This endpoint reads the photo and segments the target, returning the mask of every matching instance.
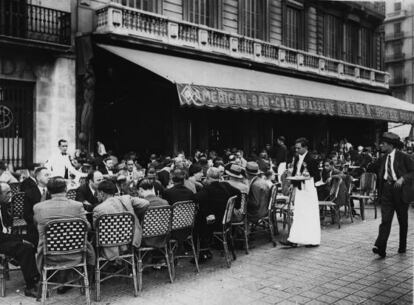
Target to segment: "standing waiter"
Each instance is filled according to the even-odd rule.
[[[383,133],[380,146],[381,150],[385,155],[380,159],[378,164],[379,168],[378,174],[379,186],[379,195],[381,206],[382,221],[379,227],[379,234],[372,250],[373,252],[383,258],[386,256],[386,251],[387,241],[390,233],[394,212],[396,212],[400,228],[400,237],[398,253],[405,253],[406,249],[408,222],[408,209],[410,198],[414,191],[411,186],[414,178],[414,159],[408,155],[398,150],[402,145],[399,136],[390,132]]]

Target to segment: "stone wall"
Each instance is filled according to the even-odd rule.
[[[30,58],[26,55],[15,52],[2,52],[0,55],[0,79],[7,79],[19,81],[28,81],[34,83],[33,128],[33,162],[45,162],[57,149],[57,143],[60,138],[68,139],[70,152],[74,150],[76,132],[75,127],[76,120],[75,87],[75,59],[66,57],[56,57],[50,54],[45,54],[41,55],[31,54]]]

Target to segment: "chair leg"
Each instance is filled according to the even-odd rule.
[[[189,238],[192,249],[194,259],[196,267],[196,270],[199,274],[199,270],[198,259],[195,247],[194,242],[192,235],[190,235],[190,238]]]
[[[341,227],[340,216],[340,206],[338,206],[335,210],[335,212],[338,224],[338,229],[342,228]]]
[[[6,280],[10,280],[9,267],[9,261],[7,255],[4,260],[4,279]]]
[[[135,256],[133,252],[132,253],[131,261],[132,269],[132,273],[134,289],[134,296],[137,297],[138,295],[137,280],[136,267],[135,260]]]
[[[360,199],[360,207],[361,219],[364,220],[365,220],[365,199]]]
[[[45,305],[47,293],[47,271],[43,269],[42,274],[42,291],[41,304],[44,305]]]
[[[245,249],[246,254],[249,254],[249,250],[248,237],[248,225],[247,218],[245,218],[244,226],[243,231],[244,235]]]
[[[87,265],[85,261],[84,266],[84,288],[85,292],[86,304],[89,305],[91,304],[90,295],[89,283],[88,274]]]
[[[269,219],[268,223],[270,236],[270,239],[273,245],[274,248],[276,246],[276,242],[274,236],[275,236],[274,233],[273,220],[272,222],[273,213],[271,212],[269,212],[268,219]]]
[[[138,249],[138,260],[137,264],[138,274],[138,291],[141,292],[142,290],[142,279],[143,265],[142,260],[141,253]]]
[[[0,280],[1,297],[5,297],[6,283],[6,281],[4,277],[4,273],[2,271],[2,274]]]
[[[231,259],[229,257],[229,252],[227,240],[227,233],[223,232],[223,236],[222,234],[223,240],[223,245],[224,253],[226,261],[226,264],[229,269],[231,266]]]
[[[173,276],[174,272],[172,271],[174,267],[174,263],[173,262],[171,267],[170,256],[170,254],[168,249],[168,245],[167,244],[164,248],[165,254],[165,259],[167,264],[170,280],[170,281],[172,284],[174,280]]]
[[[101,283],[100,274],[100,269],[99,258],[96,263],[95,270],[95,293],[96,293],[95,297],[97,302],[101,301],[100,300],[100,287]]]
[[[171,259],[171,263],[173,266],[172,271],[172,275],[174,281],[176,276],[175,269],[175,260],[174,253],[175,249],[174,242],[170,241],[169,244],[169,250],[168,248],[170,255]],[[177,240],[177,247],[179,247],[178,242]]]
[[[231,229],[228,233],[229,243],[229,247],[232,254],[233,260],[236,260],[236,257],[235,250],[233,237],[231,231]]]

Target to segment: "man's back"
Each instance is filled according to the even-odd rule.
[[[37,203],[34,207],[34,220],[37,225],[37,227],[39,234],[39,240],[37,253],[36,257],[37,261],[38,269],[41,269],[43,254],[43,249],[46,225],[50,221],[60,219],[68,219],[79,218],[85,221],[89,227],[89,223],[86,218],[86,213],[81,202],[78,202],[73,200],[67,199],[65,195],[56,195],[52,199]],[[76,262],[80,262],[80,258],[79,255],[65,255],[57,258],[53,261]],[[91,263],[94,261],[94,251],[90,244],[88,244],[88,262]]]
[[[141,243],[142,235],[142,230],[140,222],[135,212],[142,213],[145,211],[148,206],[146,201],[139,198],[132,197],[128,195],[123,196],[111,197],[106,200],[95,207],[93,211],[93,218],[94,226],[96,221],[100,216],[108,214],[120,213],[125,212],[131,213],[134,217],[135,222],[135,226],[133,244],[135,247],[139,247]],[[110,248],[105,248],[104,253],[107,259],[113,259],[119,256],[119,247],[112,247]]]
[[[270,189],[268,185],[263,178],[257,177],[252,180],[248,196],[247,205],[247,212],[249,221],[255,222],[267,214],[268,205],[270,197]]]
[[[164,198],[168,201],[170,205],[172,205],[176,202],[181,201],[193,200],[194,198],[194,194],[191,190],[187,188],[182,184],[178,184],[169,189],[165,190],[164,194]]]

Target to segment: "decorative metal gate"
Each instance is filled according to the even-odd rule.
[[[33,83],[16,81],[4,80],[0,79],[0,160],[3,160],[17,168],[26,167],[33,159],[33,114],[34,92],[34,87]]]

